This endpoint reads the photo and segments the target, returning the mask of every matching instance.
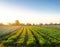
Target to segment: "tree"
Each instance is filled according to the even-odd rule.
[[[25,24],[28,25],[32,25],[29,23]]]
[[[41,25],[43,25],[43,23],[38,24]]]
[[[0,26],[3,26],[5,24],[1,23],[0,22]]]
[[[49,25],[53,25],[52,21]]]
[[[20,25],[20,24],[19,20],[16,20],[15,23],[15,25]]]
[[[35,24],[32,25],[35,26]]]

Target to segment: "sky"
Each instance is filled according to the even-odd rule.
[[[2,23],[6,24],[10,22],[13,23],[16,21],[14,20],[18,20],[22,23],[32,23],[30,24],[36,23],[34,24],[45,23],[43,24],[48,23],[52,23],[50,22],[55,23],[60,23],[60,0],[0,0],[0,23]]]

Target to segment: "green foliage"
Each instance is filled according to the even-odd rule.
[[[28,46],[28,47],[34,47],[35,45],[36,47],[40,47],[43,46],[43,47],[46,46],[46,47],[52,46],[53,47],[53,45],[56,45],[57,47],[60,46],[60,30],[56,29],[56,28],[52,28],[48,26],[48,27],[45,27],[45,26],[21,26],[21,27],[19,27],[19,28],[17,27],[16,28],[12,28],[10,27],[10,29],[8,30],[8,32],[10,31],[10,33],[6,33],[4,34],[0,37],[0,42],[4,44],[4,46],[26,46],[27,47]],[[8,28],[7,28],[8,29]],[[18,29],[17,28],[18,28]]]

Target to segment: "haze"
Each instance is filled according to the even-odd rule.
[[[36,1],[32,0],[19,0],[21,1],[15,0],[2,0],[4,1],[0,1],[0,23],[2,23],[6,24],[10,22],[12,23],[13,22],[16,20],[18,20],[22,23],[32,23],[33,25],[33,23],[37,24],[42,23],[52,23],[50,22],[55,23],[60,23],[60,1],[58,0],[39,0],[41,1],[35,0]]]

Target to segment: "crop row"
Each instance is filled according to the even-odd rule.
[[[54,29],[56,30],[49,28],[42,27],[36,26],[23,26],[19,28],[9,34],[6,35],[1,37],[0,42],[3,43],[4,46],[16,46],[23,47],[21,46],[26,47],[53,47],[54,46],[55,47],[60,46],[60,38],[56,36],[58,35],[59,37],[59,34],[56,34],[60,31],[58,30]],[[58,32],[57,33],[57,31],[58,31]],[[56,35],[53,35],[54,34]]]

